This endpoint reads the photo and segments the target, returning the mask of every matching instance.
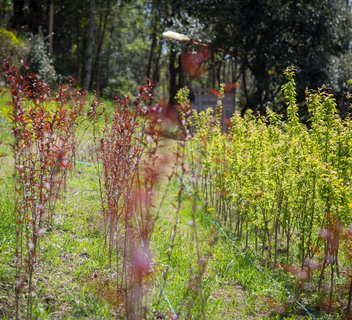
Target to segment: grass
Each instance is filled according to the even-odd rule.
[[[11,297],[12,287],[14,280],[14,264],[13,259],[15,244],[15,223],[13,213],[14,209],[13,202],[13,195],[12,190],[13,186],[12,179],[12,166],[11,149],[9,145],[11,142],[11,135],[8,124],[0,118],[0,267],[0,318],[6,317],[7,308],[10,303]]]
[[[275,318],[286,312],[285,307],[286,300],[285,293],[282,288],[273,285],[267,275],[261,274],[255,267],[250,264],[249,260],[237,252],[228,240],[220,235],[218,230],[206,219],[208,215],[202,207],[197,212],[197,223],[202,257],[207,257],[207,266],[203,279],[203,283],[206,294],[206,309],[207,319],[252,319]],[[163,272],[168,262],[171,266],[170,277],[164,288],[168,297],[173,303],[181,319],[197,319],[197,310],[192,310],[192,305],[196,304],[189,291],[190,281],[187,270],[194,269],[197,263],[191,220],[190,200],[184,199],[184,210],[180,212],[179,230],[176,237],[176,245],[171,260],[167,259],[171,230],[175,220],[172,202],[177,200],[172,198],[168,199],[169,207],[164,211],[168,214],[162,217],[157,225],[152,248],[155,253],[159,273]],[[161,304],[162,313],[167,313],[168,307],[165,301]],[[267,273],[273,276],[270,271],[266,269]]]

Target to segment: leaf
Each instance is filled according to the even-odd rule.
[[[227,83],[224,88],[224,92],[227,93],[231,93],[231,91],[237,87],[237,84],[235,83]]]
[[[210,92],[215,95],[218,96],[220,92],[218,91],[220,90],[215,89],[211,89]]]

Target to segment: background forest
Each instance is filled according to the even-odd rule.
[[[335,93],[339,103],[340,112],[345,116],[347,112],[344,96],[346,80],[351,76],[351,9],[347,0],[302,1],[278,0],[187,0],[152,0],[148,1],[98,0],[0,0],[0,36],[1,40],[0,59],[25,60],[33,70],[48,80],[63,81],[69,76],[73,77],[76,83],[87,89],[97,90],[100,95],[107,97],[136,90],[136,86],[148,78],[155,82],[161,96],[173,103],[177,90],[182,87],[197,82],[203,87],[218,88],[220,83],[236,83],[237,104],[243,112],[249,108],[263,112],[268,103],[272,109],[283,113],[279,106],[281,102],[278,94],[283,83],[283,70],[293,64],[297,67],[298,101],[303,102],[305,88],[313,89],[324,85]],[[167,42],[162,35],[165,30],[176,31],[207,43],[210,50],[204,55],[204,48],[190,44]],[[193,67],[197,69],[203,64],[202,70],[187,70],[182,64],[182,56],[187,52],[193,60]]]

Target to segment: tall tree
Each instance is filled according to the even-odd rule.
[[[151,23],[150,28],[150,47],[148,61],[146,69],[146,77],[154,80],[155,82],[159,80],[159,72],[160,62],[162,47],[160,38],[163,32],[164,24],[166,20],[162,10],[162,1],[158,0],[152,0],[151,2],[150,15],[150,19]]]
[[[90,0],[89,3],[89,16],[87,32],[87,42],[86,46],[85,63],[85,72],[84,76],[83,89],[88,90],[90,85],[92,73],[93,60],[94,48],[94,41],[95,21],[95,17],[96,13],[95,8],[95,0]]]
[[[242,71],[247,78],[249,74],[253,84],[248,93],[248,99],[244,107],[264,112],[266,102],[274,99],[280,85],[283,80],[282,73],[287,66],[293,64],[297,67],[297,73],[300,93],[307,87],[314,88],[324,83],[330,84],[329,68],[333,57],[338,57],[348,50],[351,39],[351,12],[345,0],[325,0],[315,1],[293,0],[191,0],[186,2],[190,14],[197,16],[214,36],[213,46],[215,49],[233,47],[238,51]]]
[[[37,33],[42,27],[44,27],[43,21],[42,10],[42,5],[41,0],[29,0],[28,5],[28,17],[27,15],[28,23],[28,27],[29,31],[33,33]]]
[[[54,17],[55,5],[54,0],[49,0],[49,17],[48,30],[49,48],[49,53],[51,57],[53,54],[53,46],[54,28]]]
[[[92,74],[92,79],[95,84],[95,88],[99,91],[101,88],[100,78],[101,74],[101,55],[105,38],[106,31],[108,22],[111,12],[111,0],[106,0],[108,1],[103,1],[99,9],[99,21],[97,33],[97,41],[96,50],[93,67]]]
[[[13,12],[12,27],[15,29],[20,29],[25,22],[25,15],[24,11],[25,1],[23,0],[13,0]]]

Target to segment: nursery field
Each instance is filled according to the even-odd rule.
[[[311,116],[307,125],[299,122],[293,69],[286,70],[287,83],[281,88],[287,104],[287,120],[267,109],[267,116],[255,116],[249,112],[243,117],[236,114],[228,122],[222,119],[223,86],[219,90],[217,106],[199,114],[191,110],[187,88],[178,92],[179,119],[168,116],[161,105],[154,101],[152,84],[141,86],[135,97],[119,98],[113,102],[101,102],[69,86],[63,86],[54,92],[37,76],[20,77],[14,68],[8,67],[5,71],[8,86],[0,100],[0,318],[13,319],[351,319],[352,309],[352,175],[352,121],[348,118],[343,120],[338,116],[334,97],[322,90],[307,93],[306,103]]]

